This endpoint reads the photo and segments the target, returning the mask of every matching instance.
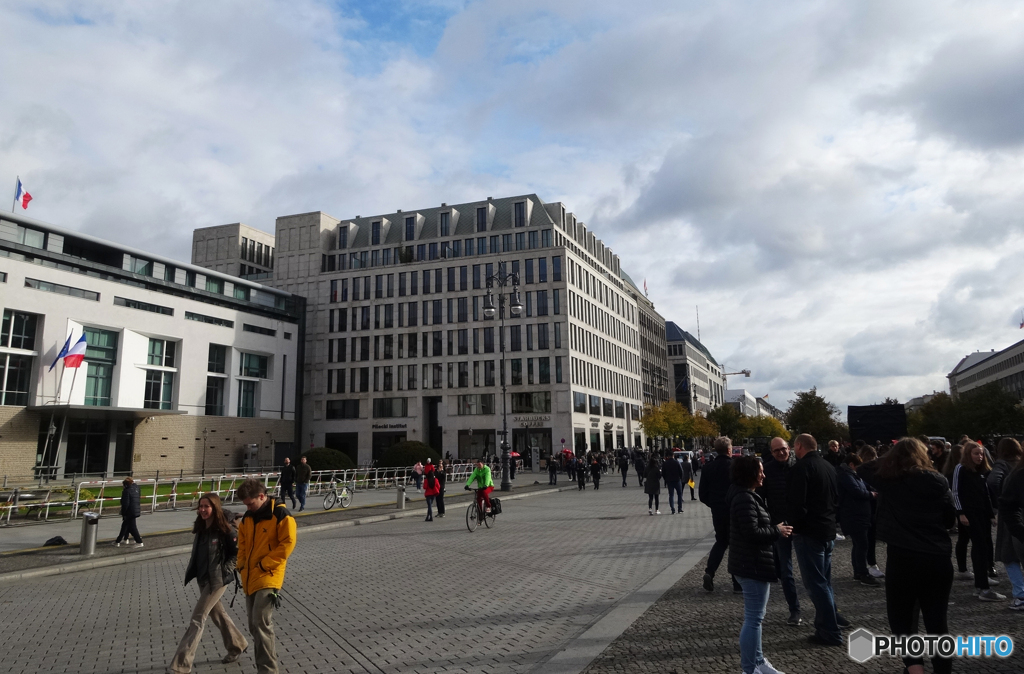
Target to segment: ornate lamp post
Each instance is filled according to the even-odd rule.
[[[501,491],[511,491],[512,487],[510,476],[510,446],[508,440],[506,392],[505,355],[505,340],[504,325],[506,296],[504,292],[499,291],[498,298],[498,310],[500,323],[499,347],[501,358],[500,375],[501,379],[503,428],[501,433],[502,437],[501,452]],[[522,305],[518,289],[520,282],[518,273],[509,274],[505,272],[505,263],[499,260],[496,274],[486,278],[488,292],[485,298],[483,310],[486,318],[493,318],[496,312],[491,288],[495,285],[499,288],[512,287],[509,293],[510,311],[513,317],[518,317],[522,311]]]

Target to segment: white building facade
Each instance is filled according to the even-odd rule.
[[[672,399],[685,406],[693,413],[698,411],[706,413],[718,407],[724,402],[725,382],[721,367],[703,344],[692,335],[670,320],[666,325],[666,333],[668,360],[672,383]]]

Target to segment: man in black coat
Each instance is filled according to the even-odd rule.
[[[818,452],[816,440],[810,434],[800,434],[793,443],[797,461],[790,474],[787,500],[793,529],[794,548],[804,585],[815,607],[815,633],[808,638],[814,645],[841,646],[845,643],[840,629],[841,623],[850,624],[837,612],[831,578],[832,556],[836,534],[836,517],[838,498],[836,471]]]
[[[714,590],[713,579],[729,545],[730,531],[730,505],[726,497],[731,485],[730,471],[732,439],[723,436],[716,439],[714,445],[716,457],[704,466],[698,490],[700,501],[711,509],[713,525],[715,533],[715,542],[710,552],[707,566],[703,579],[703,588],[709,592]],[[742,588],[733,580],[734,592],[742,592]]]
[[[771,517],[771,524],[789,523],[790,517],[788,502],[788,479],[796,459],[790,450],[788,442],[780,437],[774,437],[770,446],[773,459],[764,465],[764,480],[759,492],[764,498]],[[780,537],[774,543],[777,571],[790,612],[787,624],[791,626],[798,626],[802,623],[799,600],[794,576],[792,555],[793,545],[792,537]]]
[[[294,490],[295,474],[295,468],[291,463],[290,457],[284,457],[284,464],[282,468],[279,482],[280,486],[280,497],[282,501],[288,496],[291,500],[293,509],[297,508],[297,504]]]
[[[136,519],[141,515],[141,490],[138,484],[135,484],[133,478],[129,476],[124,479],[120,504],[120,512],[122,519],[122,525],[118,536],[114,543],[115,548],[123,542],[127,543],[129,536],[133,538],[137,547],[143,547],[142,539],[137,527]]]
[[[683,510],[682,503],[682,486],[683,472],[680,463],[670,452],[663,462],[661,467],[662,475],[668,491],[668,497],[671,513],[676,515],[678,506],[678,513],[682,514]],[[675,501],[672,499],[675,494]]]

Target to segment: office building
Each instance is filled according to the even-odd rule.
[[[667,357],[672,379],[672,399],[688,408],[692,414],[697,411],[707,413],[724,403],[725,380],[720,366],[705,346],[691,334],[681,328],[670,320],[665,326],[667,342]]]
[[[1000,351],[977,352],[964,356],[947,376],[952,397],[957,398],[973,390],[991,383],[996,383],[999,387],[1024,401],[1024,339]]]

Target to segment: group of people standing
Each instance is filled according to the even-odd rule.
[[[739,637],[743,674],[774,674],[778,671],[762,652],[761,627],[767,607],[770,583],[780,581],[789,609],[788,626],[803,624],[791,560],[795,554],[805,590],[815,608],[814,629],[808,641],[820,646],[844,646],[842,630],[851,624],[838,608],[832,581],[832,556],[839,524],[850,543],[854,578],[866,586],[880,587],[884,578],[887,617],[893,635],[917,634],[919,618],[928,634],[949,634],[948,605],[954,576],[951,531],[960,525],[958,563],[965,574],[967,541],[971,546],[977,597],[985,602],[1002,600],[989,586],[997,582],[993,559],[1003,562],[1015,596],[1009,608],[1024,611],[1024,577],[1020,574],[1024,552],[1024,462],[1019,442],[1009,438],[1000,441],[994,465],[982,445],[966,440],[951,452],[936,440],[929,449],[919,438],[905,438],[881,450],[863,443],[843,454],[836,443],[821,453],[812,435],[797,435],[791,451],[786,439],[774,438],[771,443],[772,459],[762,465],[760,457],[731,457],[731,439],[719,438],[715,444],[716,458],[704,466],[699,499],[711,508],[716,540],[702,581],[705,589],[713,592],[715,575],[727,549],[734,590],[744,596],[744,620]],[[879,570],[875,558],[875,538],[887,543],[885,571]],[[903,657],[908,674],[923,674],[922,658]],[[932,660],[935,673],[951,672],[951,660],[935,656]],[[993,547],[991,532],[998,511],[997,537]],[[941,469],[954,460],[948,481]]]

